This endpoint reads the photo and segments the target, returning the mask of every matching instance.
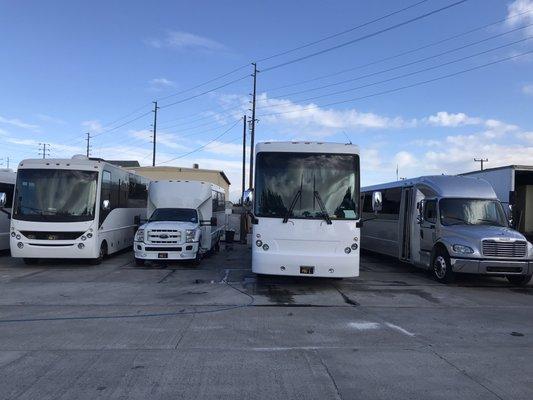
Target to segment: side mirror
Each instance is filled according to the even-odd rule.
[[[0,194],[0,207],[4,207],[6,205],[7,201],[7,197],[6,193],[2,192]]]
[[[424,204],[424,200],[423,200],[419,202],[418,201],[417,206],[418,213],[417,218],[417,223],[420,224],[423,222]]]
[[[213,226],[215,226],[216,227],[218,223],[217,218],[215,217],[211,217],[210,221],[210,225]]]
[[[382,193],[379,191],[377,191],[372,193],[372,208],[374,212],[380,212],[382,209]]]
[[[243,204],[247,206],[250,206],[253,202],[253,195],[254,191],[253,189],[249,189],[245,191],[243,195]]]
[[[106,199],[107,200],[103,200],[102,205],[102,209],[105,211],[109,211],[111,207],[110,201]]]

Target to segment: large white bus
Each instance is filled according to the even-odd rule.
[[[11,223],[10,244],[12,257],[21,257],[28,263],[34,263],[43,258],[69,258],[92,259],[96,264],[107,255],[132,246],[134,235],[141,217],[146,213],[147,179],[99,159],[91,159],[81,156],[75,156],[71,159],[30,159],[22,161],[18,167]]]
[[[0,171],[0,195],[1,199],[0,202],[4,204],[0,214],[0,252],[9,249],[9,233],[10,221],[9,217],[11,211],[16,175],[12,170],[4,169]]]
[[[252,271],[259,274],[326,277],[355,277],[359,275],[359,247],[360,235],[359,188],[360,182],[359,151],[357,146],[349,144],[310,142],[266,142],[257,144],[255,155],[256,163],[253,216]]]

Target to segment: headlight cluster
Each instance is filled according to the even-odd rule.
[[[186,241],[187,243],[191,243],[196,241],[196,237],[197,229],[187,229],[186,232]]]
[[[354,237],[353,241],[355,242],[350,245],[350,246],[345,248],[344,251],[346,254],[350,254],[352,250],[355,251],[357,250],[359,246],[358,245],[356,242],[358,241],[358,238],[356,237]]]
[[[144,229],[140,228],[141,229],[138,229],[135,235],[135,241],[139,242],[143,242],[144,240]]]
[[[470,254],[474,253],[474,250],[470,247],[465,245],[455,244],[452,247],[452,248],[455,253],[464,254]]]
[[[268,251],[269,249],[269,245],[265,243],[264,243],[260,240],[256,240],[255,245],[256,243],[256,246],[261,248],[265,251]]]

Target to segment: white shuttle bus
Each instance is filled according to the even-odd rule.
[[[360,233],[359,190],[360,180],[358,147],[351,144],[308,142],[267,142],[257,144],[255,155],[256,163],[253,216],[252,271],[261,274],[324,277],[355,277],[359,275],[359,249]]]
[[[225,229],[225,192],[223,188],[209,182],[195,181],[169,180],[165,181],[153,181],[149,183],[147,215],[148,219],[138,230],[135,236],[134,250],[136,265],[143,265],[146,261],[163,260],[192,260],[199,262],[203,255],[214,250],[218,250],[220,246],[220,241]]]
[[[10,221],[10,216],[12,205],[15,182],[16,177],[16,173],[9,169],[0,170],[0,203],[2,207],[0,215],[0,252],[9,249]]]
[[[486,180],[469,177],[440,175],[421,177],[362,188],[362,213],[364,220],[361,245],[365,249],[399,258],[401,260],[430,271],[436,280],[443,283],[452,282],[457,273],[504,275],[512,284],[527,285],[533,274],[533,245],[520,233],[510,228],[504,209],[491,185]]]
[[[97,263],[107,255],[132,246],[134,235],[141,217],[145,215],[147,194],[147,179],[99,159],[89,159],[83,156],[75,156],[71,159],[30,159],[22,161],[18,167],[11,223],[10,244],[12,256],[23,258],[26,263],[36,263],[39,259],[56,258],[90,259]]]

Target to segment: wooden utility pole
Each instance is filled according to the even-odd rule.
[[[242,152],[242,187],[241,200],[244,205],[245,180],[245,173],[246,167],[245,169],[246,153],[246,131],[247,117],[245,114],[243,117],[243,131]]]
[[[480,162],[481,171],[485,170],[484,169],[484,163],[490,161],[487,158],[483,159],[484,158],[478,159],[474,158],[475,163],[476,162]]]
[[[42,158],[45,159],[47,155],[50,156],[50,144],[46,143],[39,143],[39,146],[42,146],[42,151],[40,148],[39,154],[42,155]]]
[[[156,144],[157,124],[157,112],[159,108],[157,104],[158,104],[157,101],[154,101],[154,108],[153,112],[154,112],[153,132],[153,157],[152,166],[155,166],[156,162]]]
[[[90,132],[86,132],[87,138],[85,139],[87,143],[86,148],[86,155],[88,159],[90,155],[90,138],[91,140]]]
[[[252,63],[253,67],[254,67],[253,78],[252,106],[252,112],[250,132],[250,138],[251,142],[250,147],[250,166],[249,185],[249,189],[253,188],[253,171],[254,165],[253,167],[254,159],[253,161],[254,153],[255,129],[256,117],[255,119],[256,101],[256,90],[257,72],[258,72],[256,63]]]

